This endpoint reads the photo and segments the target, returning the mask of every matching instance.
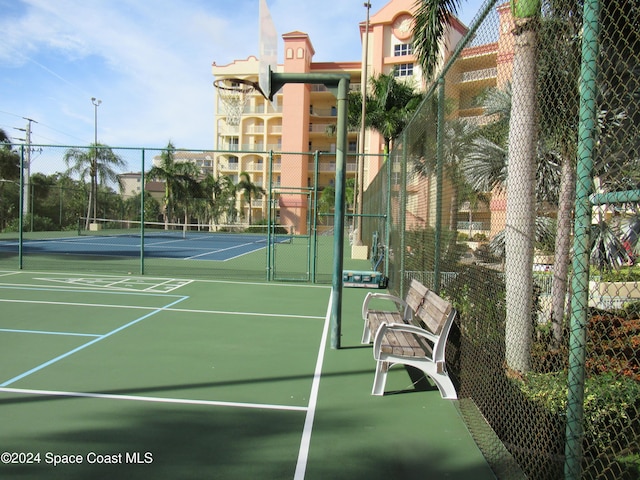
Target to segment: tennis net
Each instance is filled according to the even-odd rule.
[[[194,224],[155,222],[143,222],[132,220],[121,220],[100,218],[86,222],[86,218],[80,217],[78,223],[78,235],[85,236],[119,237],[134,238],[164,238],[194,240],[209,240],[235,242],[242,242],[265,243],[269,240],[280,243],[291,240],[292,235],[288,227],[277,225],[212,224],[192,223]],[[89,228],[85,228],[87,224]]]

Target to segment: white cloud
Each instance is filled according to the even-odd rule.
[[[163,147],[171,138],[176,146],[184,148],[213,148],[213,93],[211,63],[222,65],[258,54],[258,0],[11,0],[11,8],[4,8],[0,23],[0,125],[23,126],[20,117],[35,118],[39,123],[34,126],[34,142],[64,145],[84,145],[94,140],[94,111],[89,99],[94,96],[104,101],[98,109],[98,140],[113,146]],[[279,35],[295,30],[308,33],[316,51],[315,61],[358,61],[361,54],[358,24],[366,18],[366,10],[360,0],[267,0]],[[385,4],[375,1],[372,14]],[[46,169],[54,172],[55,167],[47,160]]]

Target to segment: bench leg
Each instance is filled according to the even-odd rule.
[[[435,363],[429,363],[417,368],[420,368],[437,386],[443,399],[451,399],[449,400],[457,399],[457,393],[453,384],[450,378],[446,372],[446,368],[442,362]]]
[[[389,366],[388,362],[378,360],[376,363],[376,368],[373,386],[372,395],[382,396],[384,393],[387,375],[388,370]]]

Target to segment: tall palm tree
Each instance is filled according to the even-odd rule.
[[[385,143],[385,151],[389,152],[393,142],[404,129],[424,98],[424,94],[416,90],[410,83],[398,81],[393,72],[386,74],[380,74],[370,80],[371,85],[370,92],[366,99],[366,110],[365,125],[381,134]],[[362,98],[360,92],[351,92],[349,100],[349,125],[355,127],[360,126]]]
[[[97,215],[97,203],[98,183],[103,184],[108,181],[113,182],[117,181],[118,170],[120,171],[126,166],[126,162],[109,147],[99,143],[89,145],[89,149],[72,148],[66,151],[64,155],[64,160],[67,167],[67,173],[78,173],[83,180],[87,175],[90,179],[90,188],[85,228],[88,229],[90,218],[95,223]]]
[[[194,188],[199,170],[192,162],[175,162],[175,147],[170,141],[165,150],[162,152],[159,165],[154,165],[146,175],[147,181],[156,180],[163,181],[165,188],[165,193],[163,199],[163,216],[165,225],[165,229],[169,229],[169,223],[173,217],[178,201],[184,201],[189,194]]]
[[[537,130],[535,111],[536,103],[536,64],[538,20],[540,15],[541,0],[511,0],[511,9],[515,21],[514,40],[513,75],[512,81],[513,101],[509,132],[508,164],[510,171],[507,189],[507,218],[505,274],[507,314],[506,329],[506,359],[508,367],[516,371],[525,372],[530,369],[530,353],[532,333],[531,313],[533,284],[532,267],[534,242],[535,208],[535,165]],[[456,14],[461,0],[420,0],[416,12],[413,31],[414,39],[414,51],[427,79],[431,79],[441,60],[441,51],[446,30],[450,23],[450,14]]]
[[[248,222],[250,226],[252,223],[252,198],[259,198],[263,195],[266,194],[266,190],[260,186],[252,182],[249,174],[244,171],[240,173],[240,180],[236,186],[236,189],[241,192],[242,192],[245,199],[249,206],[248,211]]]
[[[576,2],[557,2],[553,5],[556,10],[550,13],[541,24],[540,33],[542,44],[554,44],[555,48],[541,49],[539,65],[539,109],[546,113],[540,116],[540,135],[547,151],[555,156],[561,170],[557,202],[557,226],[555,239],[553,272],[551,322],[553,333],[553,349],[562,341],[569,274],[571,241],[573,229],[573,206],[575,198],[577,139],[575,133],[578,129],[580,55],[582,22],[582,7]]]
[[[443,142],[443,163],[444,171],[452,191],[449,218],[449,229],[455,232],[457,228],[457,214],[459,207],[459,189],[463,187],[466,181],[462,168],[467,158],[478,149],[476,141],[479,135],[479,128],[465,119],[458,118],[446,121],[444,128]],[[435,159],[435,144],[430,144],[423,147],[434,150],[422,156],[413,164],[416,173],[425,176],[429,175],[436,170]]]

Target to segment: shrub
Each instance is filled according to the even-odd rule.
[[[637,416],[640,405],[640,383],[632,379],[610,373],[589,376],[585,382],[583,419],[585,442],[584,448],[585,454],[592,456],[604,455],[617,456],[626,449],[626,454],[637,455],[640,451],[629,452],[628,448],[638,449],[637,441],[640,434],[640,421]],[[551,413],[563,417],[567,409],[567,388],[568,380],[566,372],[544,373],[546,374],[532,373],[526,374],[522,381],[517,380],[524,395],[532,401],[542,404]]]
[[[59,227],[55,224],[51,218],[47,217],[42,217],[38,215],[34,215],[28,214],[23,218],[23,232],[28,231],[58,231]],[[19,232],[19,219],[17,218],[8,223],[4,231],[7,232]]]

